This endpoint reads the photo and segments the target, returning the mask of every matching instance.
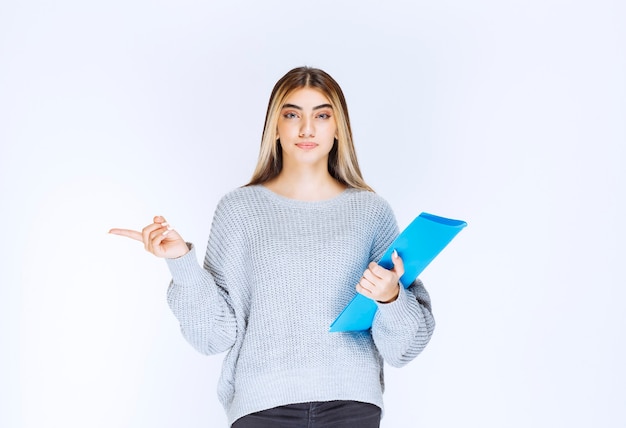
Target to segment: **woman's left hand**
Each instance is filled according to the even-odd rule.
[[[357,292],[367,297],[382,303],[390,303],[396,300],[399,294],[399,279],[404,273],[404,269],[403,262],[395,250],[391,258],[395,268],[391,270],[386,269],[376,263],[371,262],[356,287]]]

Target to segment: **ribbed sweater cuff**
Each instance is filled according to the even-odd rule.
[[[191,244],[188,244],[190,251],[186,254],[178,258],[170,259],[166,259],[166,262],[172,276],[173,282],[180,285],[193,284],[198,282],[205,273],[204,269],[199,265],[196,255],[195,247]]]
[[[400,286],[400,290],[397,299],[390,303],[381,303],[377,302],[380,320],[386,325],[405,325],[407,320],[415,317],[415,306],[418,304],[413,295],[402,286]]]

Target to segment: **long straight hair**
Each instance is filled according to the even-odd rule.
[[[310,67],[298,67],[291,70],[276,83],[271,93],[266,114],[259,155],[256,167],[251,180],[247,185],[262,184],[278,176],[283,167],[282,148],[277,137],[277,125],[280,113],[285,100],[293,91],[303,88],[312,88],[318,90],[327,97],[335,115],[337,130],[337,137],[329,154],[328,163],[328,171],[333,178],[348,187],[371,191],[373,189],[365,183],[360,170],[355,150],[346,101],[341,88],[331,76],[322,70]]]

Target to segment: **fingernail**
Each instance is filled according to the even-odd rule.
[[[163,236],[166,236],[170,231],[170,229],[167,230],[162,233]]]
[[[394,248],[392,255],[393,258],[397,258],[399,257],[398,254],[397,250],[395,249]]]

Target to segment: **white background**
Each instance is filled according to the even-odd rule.
[[[165,214],[185,238],[204,248],[217,199],[249,179],[256,160],[266,105],[273,83],[292,67],[306,64],[323,68],[336,78],[347,95],[360,162],[367,181],[393,205],[401,228],[421,211],[467,220],[469,224],[422,276],[431,294],[438,327],[429,347],[405,369],[388,368],[384,427],[622,427],[626,425],[624,222],[626,118],[626,8],[623,1],[327,1],[304,2],[254,1],[71,1],[1,0],[0,5],[0,264],[0,427],[220,427],[226,422],[215,392],[222,356],[203,357],[185,343],[164,299],[169,276],[164,263],[144,252],[139,243],[106,234],[110,227],[142,228],[156,214]]]

